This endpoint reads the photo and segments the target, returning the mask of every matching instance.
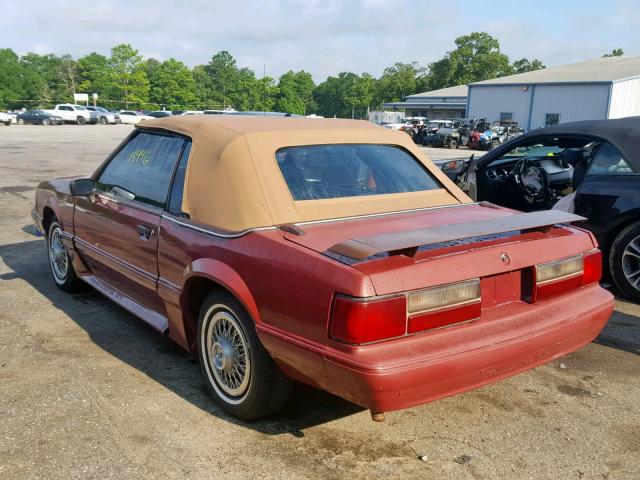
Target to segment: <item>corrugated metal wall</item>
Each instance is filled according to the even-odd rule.
[[[621,81],[613,84],[612,92],[609,111],[609,118],[620,118],[630,116],[635,116],[640,115],[640,78],[631,80]]]
[[[501,113],[513,113],[513,120],[517,121],[521,127],[529,130],[544,127],[547,114],[559,114],[561,123],[579,120],[607,118],[607,108],[609,101],[610,84],[569,84],[565,85],[555,84],[548,85],[538,84],[537,85],[517,86],[502,85],[490,86],[469,86],[469,107],[467,115],[471,117],[484,117],[491,121],[499,120]]]
[[[469,91],[469,105],[467,115],[469,117],[483,117],[492,122],[500,119],[501,113],[513,113],[512,118],[525,128],[528,120],[530,101],[531,87],[497,85],[499,86],[470,86]]]
[[[539,84],[535,86],[530,129],[545,127],[546,114],[560,114],[560,123],[583,120],[607,119],[607,109],[611,84],[597,84],[547,85]]]

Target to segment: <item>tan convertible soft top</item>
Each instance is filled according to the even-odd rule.
[[[190,115],[168,117],[140,122],[139,127],[158,128],[182,134],[192,138],[193,144],[187,170],[183,201],[183,209],[193,220],[222,229],[236,232],[253,228],[419,208],[469,202],[469,198],[442,173],[411,140],[407,134],[382,128],[366,121],[289,117],[269,117],[234,115]],[[294,201],[277,164],[275,154],[278,149],[289,146],[350,143],[387,144],[400,146],[411,152],[443,184],[444,188],[427,191],[318,200]]]

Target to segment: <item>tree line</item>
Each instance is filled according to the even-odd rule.
[[[539,60],[522,58],[512,62],[500,49],[499,41],[484,31],[457,37],[454,49],[446,53],[443,58],[426,66],[416,63],[396,63],[386,68],[378,79],[367,73],[342,72],[316,85],[310,73],[302,70],[285,72],[277,81],[269,76],[259,77],[250,69],[239,66],[232,55],[224,50],[216,53],[208,63],[190,68],[182,62],[173,58],[163,61],[144,57],[130,44],[121,44],[112,48],[109,56],[94,52],[77,59],[64,55],[28,53],[20,57],[12,49],[0,49],[0,108],[7,109],[48,107],[52,104],[72,101],[74,93],[98,93],[98,104],[111,108],[144,109],[217,109],[231,107],[238,110],[279,111],[305,115],[313,113],[329,117],[365,118],[369,109],[376,109],[386,102],[402,101],[406,95],[545,68]]]

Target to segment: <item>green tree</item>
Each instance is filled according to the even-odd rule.
[[[206,102],[225,107],[232,103],[241,99],[237,98],[236,92],[241,75],[234,58],[228,51],[222,51],[215,54],[207,65],[203,66],[206,74],[205,85],[205,92],[203,98]],[[239,107],[234,105],[235,109]],[[242,80],[246,81],[246,77]]]
[[[250,86],[249,105],[251,110],[262,111],[274,111],[278,98],[279,90],[273,78],[267,76],[254,81]]]
[[[281,76],[278,83],[278,88],[279,92],[276,107],[278,111],[302,115],[306,115],[314,112],[317,107],[313,95],[315,85],[312,77],[310,73],[303,71],[294,72],[290,70]]]
[[[109,62],[108,58],[95,52],[93,52],[77,60],[78,78],[78,91],[85,93],[97,93],[101,101],[105,101],[109,99],[109,93],[108,89],[110,84],[109,71]]]
[[[336,77],[328,77],[326,81],[319,84],[314,93],[315,99],[318,105],[318,113],[324,116],[330,117],[353,118],[365,118],[373,99],[375,86],[375,79],[370,75],[365,73],[361,76],[351,72],[342,72]]]
[[[326,117],[335,117],[340,108],[340,102],[338,93],[339,89],[338,87],[339,83],[338,77],[329,76],[325,81],[318,84],[314,91],[314,99],[318,106],[318,113]]]
[[[485,32],[474,32],[468,35],[456,38],[456,49],[447,53],[444,58],[430,65],[431,81],[431,88],[435,89],[476,82],[510,74],[511,70],[508,57],[501,52],[498,40],[494,38]]]
[[[611,53],[605,54],[604,53],[603,58],[610,57],[619,57],[624,55],[624,53],[623,49],[619,48],[615,49],[613,49]]]
[[[146,74],[148,79],[151,79],[155,72],[160,66],[163,63],[158,60],[154,58],[149,58],[145,60],[144,61],[142,67]]]
[[[525,58],[523,58],[513,62],[511,67],[513,74],[525,73],[526,72],[538,70],[546,68],[544,64],[538,59],[529,60]]]
[[[0,49],[0,108],[14,108],[20,105],[20,100],[24,97],[23,78],[22,79],[23,68],[20,63],[18,55],[11,49]]]
[[[108,90],[110,98],[120,101],[127,107],[131,104],[138,105],[143,105],[148,102],[149,88],[149,81],[143,67],[143,61],[137,50],[128,44],[121,44],[111,48],[111,55],[108,61]]]
[[[272,78],[268,77],[258,80],[253,71],[247,68],[239,68],[233,56],[228,51],[220,51],[214,55],[209,63],[201,67],[196,67],[193,72],[194,79],[199,98],[209,107],[232,107],[239,110],[272,110],[276,102],[278,89]]]
[[[256,78],[254,72],[247,68],[236,68],[231,72],[230,82],[224,86],[225,100],[229,105],[238,110],[246,111],[251,110],[256,110],[255,105],[260,96]]]
[[[20,62],[23,68],[22,76],[24,87],[24,94],[30,106],[34,107],[39,105],[61,101],[69,101],[68,95],[66,96],[60,76],[61,64],[61,59],[53,54],[41,55],[29,52],[20,58]]]
[[[77,63],[69,54],[65,54],[60,59],[58,71],[59,84],[64,95],[66,97],[72,100],[74,94],[78,92],[78,67]]]
[[[186,65],[172,58],[170,58],[158,66],[152,71],[149,79],[150,83],[150,89],[149,98],[151,103],[171,109],[185,108],[194,105],[197,100],[193,75]]]
[[[376,84],[374,101],[376,108],[385,102],[394,102],[401,101],[407,96],[427,90],[429,85],[429,77],[425,68],[420,66],[415,62],[407,64],[398,62],[392,66],[386,68]]]
[[[207,104],[208,96],[208,75],[205,69],[205,65],[198,65],[193,68],[192,72],[192,76],[194,81],[195,92],[198,103],[205,105]],[[214,105],[210,105],[213,107]]]

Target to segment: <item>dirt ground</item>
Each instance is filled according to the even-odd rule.
[[[371,479],[375,478],[498,479],[640,479],[640,307],[618,299],[615,314],[598,340],[568,357],[496,384],[413,409],[388,414],[386,423],[372,423],[368,412],[328,394],[300,386],[282,414],[251,424],[240,423],[217,409],[207,396],[197,362],[147,326],[94,291],[70,296],[55,288],[48,271],[44,241],[35,235],[30,218],[35,184],[51,177],[91,172],[131,129],[126,126],[0,127],[0,479],[182,478],[207,479]]]

